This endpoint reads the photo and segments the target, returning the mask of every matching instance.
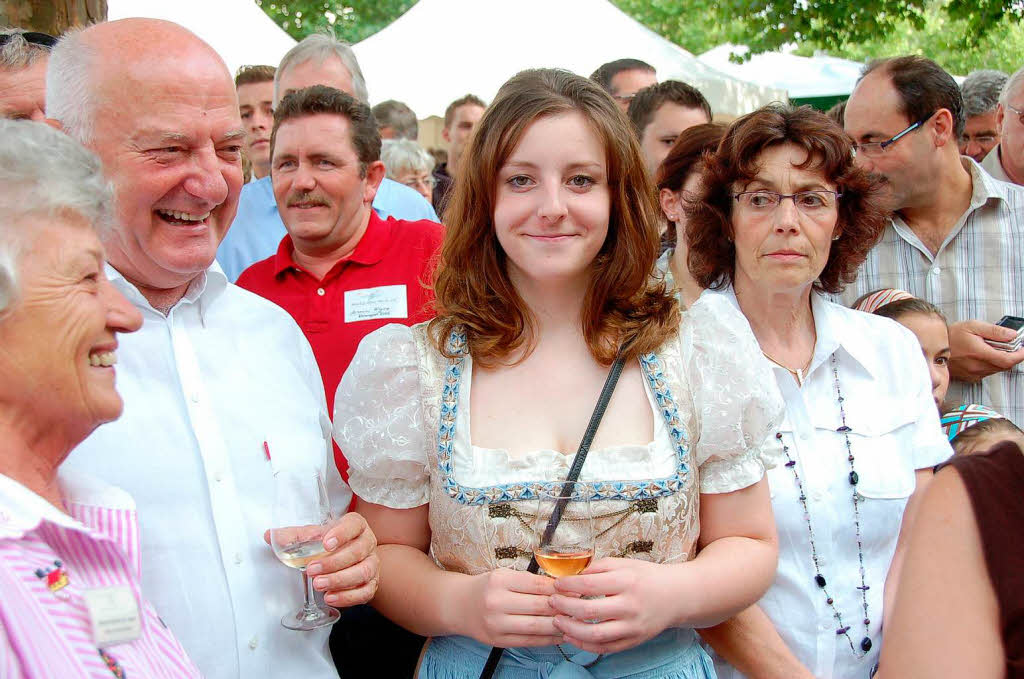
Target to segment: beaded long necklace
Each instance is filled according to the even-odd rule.
[[[789,447],[783,443],[783,450],[787,460],[785,466],[793,472],[809,536],[812,560],[815,572],[814,582],[822,590],[839,626],[836,630],[837,635],[845,636],[855,656],[862,657],[870,651],[873,645],[869,633],[870,619],[868,611],[867,592],[870,588],[866,583],[866,575],[860,526],[859,505],[860,500],[857,490],[859,477],[854,465],[854,460],[849,433],[853,430],[847,425],[843,396],[841,391],[836,354],[832,353],[830,362],[833,374],[835,391],[841,418],[841,425],[836,431],[844,435],[850,471],[847,478],[851,488],[854,514],[854,521],[858,553],[861,586],[857,588],[861,594],[864,615],[863,620],[865,635],[859,644],[862,654],[858,652],[849,633],[851,627],[845,624],[832,596],[829,592],[828,584],[821,570],[815,544],[815,538],[803,482],[798,472],[796,462],[790,455]],[[777,432],[776,437],[781,443],[783,438],[781,432]]]

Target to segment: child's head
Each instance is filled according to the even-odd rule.
[[[909,297],[890,302],[875,309],[872,313],[894,320],[913,332],[920,344],[928,365],[931,379],[933,397],[939,410],[949,387],[950,377],[949,369],[950,347],[947,323],[942,313],[931,303],[917,298]]]
[[[1006,440],[1015,441],[1024,451],[1024,433],[1009,420],[993,412],[993,417],[983,419],[979,418],[971,420],[961,417],[963,410],[959,409],[943,416],[944,426],[947,418],[955,418],[960,425],[959,432],[950,438],[950,443],[956,455],[968,455],[987,450],[997,444]],[[978,406],[961,406],[961,408],[978,408]]]

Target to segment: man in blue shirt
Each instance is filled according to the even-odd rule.
[[[236,217],[218,249],[217,260],[230,281],[234,281],[249,266],[274,254],[286,231],[278,212],[270,175],[243,186]],[[304,39],[285,55],[276,72],[274,84],[274,107],[286,93],[318,84],[334,87],[364,102],[368,101],[366,85],[354,53],[348,45],[323,34],[314,34]],[[415,190],[385,178],[380,185],[372,206],[381,218],[392,216],[401,220],[439,220],[432,206]]]

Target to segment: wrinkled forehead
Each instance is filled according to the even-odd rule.
[[[219,60],[198,58],[171,60],[146,59],[122,64],[102,64],[94,74],[98,116],[97,129],[103,128],[105,120],[124,131],[144,125],[180,127],[215,128],[222,134],[225,127],[241,127],[237,97],[231,76]]]

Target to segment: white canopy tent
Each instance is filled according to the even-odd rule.
[[[699,59],[709,66],[739,79],[750,80],[788,91],[790,98],[799,99],[850,95],[865,65],[854,61],[824,55],[811,57],[798,56],[786,50],[757,54],[741,65],[729,61],[730,53],[745,54],[748,49],[744,46],[724,44],[700,55]]]
[[[108,0],[108,20],[132,17],[143,17],[169,20],[186,27],[217,50],[233,74],[242,65],[266,64],[276,66],[284,55],[296,42],[251,0],[112,0]]]
[[[659,79],[681,79],[701,89],[716,113],[742,114],[770,102],[786,99],[785,91],[740,80],[715,69],[632,19],[607,0],[517,0],[514,4],[492,0],[421,0],[386,28],[354,46],[373,102],[396,98],[410,106],[420,118],[442,114],[449,102],[470,92],[490,101],[502,83],[520,70],[536,67],[560,67],[587,76],[603,63],[625,57],[641,59],[656,67]]]

